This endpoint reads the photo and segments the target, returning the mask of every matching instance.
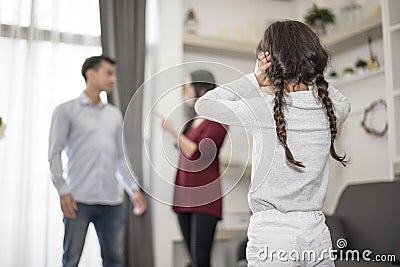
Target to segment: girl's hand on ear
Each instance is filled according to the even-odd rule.
[[[258,53],[257,58],[255,69],[255,75],[257,80],[260,87],[269,86],[270,84],[268,77],[266,76],[266,72],[269,67],[270,67],[271,63],[271,56],[268,51],[263,53]]]

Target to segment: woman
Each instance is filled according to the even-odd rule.
[[[210,256],[217,222],[222,218],[222,206],[221,191],[218,155],[227,132],[227,128],[219,123],[200,118],[195,114],[194,107],[197,98],[203,96],[206,92],[215,88],[215,80],[213,76],[210,72],[203,70],[198,70],[190,74],[191,82],[185,85],[185,98],[189,116],[195,115],[193,120],[191,116],[180,134],[170,123],[163,120],[163,129],[170,133],[176,140],[180,152],[179,167],[176,175],[173,210],[176,212],[183,237],[191,259],[191,267],[206,267],[210,266]]]

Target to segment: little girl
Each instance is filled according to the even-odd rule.
[[[217,88],[208,92],[196,102],[195,109],[199,115],[225,124],[236,124],[247,128],[253,133],[252,180],[248,198],[252,212],[248,232],[247,256],[248,266],[334,266],[330,250],[332,242],[322,209],[326,194],[328,182],[330,156],[345,165],[345,157],[337,154],[334,145],[338,125],[345,120],[350,111],[350,102],[337,90],[328,84],[323,75],[328,62],[328,55],[316,34],[305,24],[295,21],[283,21],[274,23],[267,28],[257,48],[257,58],[256,71],[226,85]],[[248,99],[243,98],[255,91],[259,91],[259,97]],[[259,87],[267,87],[272,91],[272,95],[261,91]]]

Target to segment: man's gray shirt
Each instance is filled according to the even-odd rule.
[[[87,204],[96,204],[115,205],[123,202],[122,190],[118,181],[120,181],[127,192],[138,189],[135,178],[130,173],[123,154],[122,133],[122,115],[119,109],[112,105],[100,102],[94,107],[84,91],[80,97],[60,105],[53,112],[50,131],[48,157],[53,182],[60,196],[68,193],[72,194],[76,201]],[[67,171],[67,177],[63,177],[63,170],[61,156],[62,151],[65,151],[68,158]]]

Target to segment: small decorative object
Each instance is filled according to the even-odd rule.
[[[380,4],[370,9],[369,15],[372,16],[376,16],[381,15],[381,6]]]
[[[248,37],[250,41],[257,42],[258,38],[258,24],[256,20],[249,20],[248,23]]]
[[[353,75],[354,73],[354,69],[351,67],[347,67],[343,69],[343,74],[344,72],[345,77],[349,77]]]
[[[374,135],[380,137],[384,136],[386,133],[388,129],[388,125],[387,120],[384,129],[380,131],[370,127],[366,125],[367,118],[370,112],[378,106],[381,105],[386,109],[387,107],[386,101],[382,99],[379,99],[375,101],[365,109],[363,118],[361,124],[361,125],[368,134]]]
[[[197,34],[198,22],[198,20],[194,11],[192,8],[189,8],[186,14],[185,23],[184,21],[185,32],[188,34]]]
[[[312,27],[316,32],[318,35],[322,36],[326,34],[326,25],[335,23],[335,16],[332,11],[326,8],[320,8],[315,4],[313,4],[313,7],[304,18],[306,23]]]
[[[353,24],[358,21],[360,20],[360,15],[362,7],[358,2],[357,0],[351,0],[349,4],[345,5],[342,9],[344,15],[348,24]]]
[[[4,137],[4,132],[6,128],[6,124],[3,122],[1,116],[0,119],[0,139],[3,139]]]
[[[243,35],[243,31],[242,27],[238,26],[236,26],[234,30],[234,39],[237,41],[243,41],[244,37]]]
[[[380,65],[378,61],[377,57],[375,53],[373,53],[372,46],[372,39],[369,35],[368,39],[369,51],[370,55],[368,59],[368,63],[367,67],[369,70],[378,69]]]
[[[329,73],[329,77],[333,79],[335,79],[339,76],[338,75],[336,71],[332,71]]]
[[[229,39],[229,33],[227,28],[225,27],[221,27],[220,29],[219,27],[218,33],[218,37],[221,39]]]
[[[365,72],[365,70],[367,66],[367,61],[366,61],[362,59],[358,59],[355,64],[356,69],[358,70],[359,74],[363,74],[361,73]]]

